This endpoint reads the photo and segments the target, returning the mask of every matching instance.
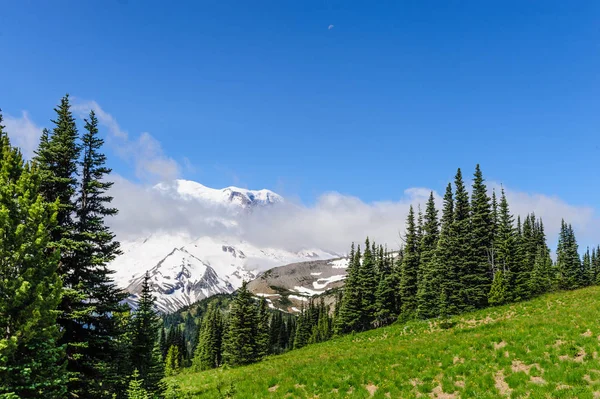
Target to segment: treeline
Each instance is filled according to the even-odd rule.
[[[125,294],[115,286],[108,264],[120,253],[119,245],[104,220],[118,212],[111,205],[109,176],[111,171],[102,152],[103,140],[99,137],[98,122],[93,110],[84,121],[83,132],[79,133],[67,94],[56,108],[51,130],[44,129],[34,158],[26,162],[18,148],[12,146],[0,120],[0,399],[31,398],[125,398],[142,391],[148,397],[161,397],[166,392],[162,382],[164,368],[159,351],[155,350],[159,329],[159,323],[147,280],[141,295],[137,312],[133,312],[124,304]]]
[[[431,192],[423,213],[409,208],[402,248],[396,253],[389,252],[384,246],[373,243],[367,238],[363,247],[352,244],[345,283],[341,291],[336,296],[335,306],[332,311],[321,300],[311,300],[298,316],[292,339],[290,334],[282,350],[297,349],[309,344],[325,341],[333,337],[415,319],[438,319],[445,325],[448,317],[469,311],[528,299],[547,292],[562,289],[572,289],[600,283],[600,246],[580,258],[577,243],[572,227],[562,221],[555,263],[551,257],[542,220],[531,213],[522,220],[511,213],[505,193],[501,189],[499,201],[494,190],[490,198],[480,168],[477,164],[470,198],[459,168],[453,184],[447,186],[440,215]],[[276,314],[267,322],[268,315],[259,311],[267,306],[263,297],[259,304],[249,294],[244,283],[238,293],[230,314],[224,306],[220,311],[214,308],[203,325],[194,360],[197,369],[213,368],[225,364],[234,366],[258,361],[269,352],[259,350],[266,337],[267,325],[273,330],[280,322]],[[248,348],[239,352],[231,352],[232,344]],[[276,341],[271,333],[271,349]],[[225,320],[236,320],[232,325]]]
[[[490,198],[479,165],[476,165],[470,199],[460,169],[455,176],[454,185],[448,184],[443,200],[441,218],[432,192],[422,213],[416,214],[411,205],[407,218],[402,250],[393,262],[367,240],[363,251],[352,246],[347,277],[336,313],[335,332],[339,334],[370,329],[400,320],[441,318],[491,306],[524,300],[556,289],[572,289],[600,283],[600,248],[586,252],[582,261],[579,256],[577,242],[571,226],[562,221],[555,263],[551,258],[542,220],[531,213],[522,220],[512,215],[503,188],[498,201],[494,190]]]

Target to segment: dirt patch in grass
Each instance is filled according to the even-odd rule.
[[[589,329],[587,329],[587,331],[581,334],[582,336],[587,337],[592,337],[593,334],[591,330]]]
[[[295,387],[297,389],[301,389],[305,388],[305,385],[301,384],[295,384],[294,388]]]
[[[505,341],[501,341],[501,342],[493,344],[495,350],[498,350],[507,346],[507,343]]]
[[[496,388],[502,396],[510,397],[512,390],[504,379],[504,372],[501,370],[494,375],[495,385]]]
[[[431,398],[446,399],[455,399],[457,398],[457,394],[456,392],[452,393],[445,393],[443,390],[441,385],[437,385],[432,391],[429,395]]]
[[[570,385],[562,384],[557,384],[556,389],[557,390],[569,389],[572,388]]]
[[[465,359],[463,358],[461,358],[457,356],[456,355],[453,359],[453,364],[461,363],[462,365],[465,361]]]
[[[465,381],[459,380],[454,382],[455,386],[459,387],[460,388],[464,388],[465,386]]]
[[[279,387],[279,385],[275,385],[273,386],[268,388],[268,391],[271,392],[275,392]]]
[[[546,384],[546,382],[542,377],[536,376],[531,376],[530,378],[530,382],[541,385]]]
[[[566,343],[566,342],[559,339],[559,340],[556,341],[553,345],[553,347],[557,348]]]
[[[365,389],[368,391],[370,396],[374,396],[378,388],[377,386],[371,383],[367,384],[369,385],[365,385]]]
[[[585,358],[586,354],[585,350],[581,347],[579,351],[575,356],[572,357],[568,355],[562,355],[558,358],[562,361],[573,361],[579,363],[583,363]]]
[[[530,371],[530,370],[533,366],[539,370],[541,370],[540,366],[537,363],[528,365],[523,362],[519,360],[513,360],[511,367],[513,372],[515,373],[520,372],[524,372],[529,375]]]

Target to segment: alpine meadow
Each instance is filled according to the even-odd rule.
[[[379,2],[324,0],[242,2],[238,0],[165,2],[156,0],[50,1],[5,2],[0,8],[0,178],[0,399],[354,399],[600,399],[600,111],[599,1],[559,2],[483,1]]]

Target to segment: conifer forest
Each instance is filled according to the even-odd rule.
[[[344,286],[310,299],[297,314],[271,309],[264,297],[255,297],[245,283],[232,294],[217,294],[172,314],[158,312],[147,273],[135,307],[129,305],[126,292],[116,286],[109,265],[121,252],[118,240],[109,227],[111,218],[120,211],[111,205],[111,169],[103,150],[104,140],[94,111],[82,120],[76,120],[68,94],[56,106],[51,129],[44,129],[34,156],[27,160],[19,149],[11,144],[11,133],[0,123],[0,399],[44,398],[49,399],[147,399],[188,397],[171,377],[191,372],[242,367],[257,362],[268,362],[271,357],[343,336],[416,320],[431,320],[451,329],[453,316],[492,307],[521,302],[553,292],[571,290],[600,284],[600,247],[579,248],[574,230],[567,219],[561,223],[557,249],[550,249],[543,220],[532,211],[524,216],[513,212],[504,191],[488,189],[481,167],[476,165],[471,178],[458,169],[438,204],[432,191],[427,202],[410,207],[398,249],[369,239],[369,231],[364,231],[364,242],[348,243],[348,266]],[[222,397],[236,397],[234,386],[223,388]]]

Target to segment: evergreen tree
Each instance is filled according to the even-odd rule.
[[[152,394],[160,394],[163,389],[160,382],[164,375],[164,370],[161,359],[160,349],[158,345],[159,319],[155,311],[155,299],[151,292],[150,281],[150,277],[147,272],[142,283],[142,288],[137,309],[133,316],[131,324],[131,363],[133,368],[138,370],[140,376],[143,381],[143,385],[146,390]]]
[[[256,359],[259,360],[268,355],[270,350],[269,343],[270,337],[269,333],[270,327],[270,319],[266,300],[264,297],[260,299],[257,318],[257,325],[256,348]]]
[[[180,359],[181,357],[178,345],[171,345],[167,353],[165,361],[165,376],[172,376],[178,373],[180,368]]]
[[[490,290],[488,301],[490,305],[494,306],[503,304],[507,302],[509,298],[508,289],[508,283],[505,277],[505,272],[501,269],[496,271]]]
[[[229,325],[228,336],[224,348],[224,362],[232,366],[246,365],[256,361],[256,342],[257,320],[257,309],[254,303],[251,295],[247,288],[247,282],[243,282],[242,286],[239,290],[232,304],[229,319]]]
[[[499,208],[497,236],[496,237],[497,259],[496,263],[497,267],[494,279],[496,280],[498,276],[497,273],[500,269],[502,272],[501,279],[494,284],[497,287],[507,287],[499,291],[505,296],[500,298],[504,301],[510,301],[513,299],[511,290],[513,289],[511,273],[515,269],[517,244],[516,237],[516,231],[513,224],[513,217],[510,212],[508,203],[503,188],[502,190]],[[498,304],[497,300],[492,304]],[[498,293],[493,295],[498,297]],[[490,291],[490,296],[493,294]]]
[[[417,304],[416,298],[418,283],[417,279],[419,266],[419,245],[417,232],[416,228],[414,211],[411,204],[408,214],[406,224],[404,255],[401,272],[399,291],[401,299],[401,318],[406,319],[410,318],[415,315]]]
[[[56,321],[58,314],[57,309],[61,300],[62,282],[57,272],[59,259],[58,252],[46,253],[51,240],[48,232],[56,227],[57,203],[46,203],[39,194],[40,177],[36,168],[24,163],[20,152],[12,147],[2,125],[2,117],[0,113],[0,230],[2,234],[0,241],[0,347],[0,398],[28,398],[41,397],[53,399],[64,398],[66,390],[65,370],[63,366],[64,348],[57,345],[60,334]]]
[[[454,215],[452,227],[451,243],[452,253],[451,261],[453,266],[456,279],[454,292],[458,293],[458,297],[454,304],[462,311],[474,309],[472,302],[470,299],[470,289],[469,285],[473,279],[477,284],[481,283],[478,278],[470,273],[470,268],[471,258],[474,251],[471,244],[470,223],[470,212],[469,197],[465,187],[460,168],[458,168],[455,178]],[[476,298],[478,298],[480,286],[477,286],[477,294]],[[449,302],[453,302],[450,295]]]
[[[421,253],[420,257],[417,299],[417,316],[420,318],[429,318],[433,317],[437,314],[438,308],[440,276],[435,268],[434,257],[439,236],[439,231],[438,212],[435,206],[435,202],[433,192],[431,192],[427,203],[424,217],[423,234],[421,242]]]
[[[125,333],[119,324],[116,314],[126,312],[129,308],[121,302],[127,297],[115,284],[112,278],[113,271],[106,266],[120,254],[119,243],[114,240],[114,235],[105,224],[104,218],[116,215],[118,211],[109,205],[113,198],[106,193],[114,183],[106,181],[112,170],[105,166],[106,158],[100,151],[104,141],[98,137],[98,120],[93,111],[85,122],[85,133],[82,138],[84,155],[81,167],[81,181],[75,206],[77,218],[73,236],[78,245],[74,252],[75,258],[70,262],[73,266],[69,279],[71,286],[77,289],[86,299],[79,301],[74,301],[69,304],[71,313],[74,318],[67,321],[74,333],[69,341],[72,346],[80,342],[78,351],[80,356],[74,367],[83,375],[71,384],[71,394],[84,394],[89,398],[110,396],[110,392],[119,392],[126,388],[125,381],[112,366],[119,350],[117,337]]]
[[[556,265],[558,272],[558,276],[559,288],[564,289],[573,289],[580,286],[581,278],[581,262],[578,253],[578,247],[572,227],[568,225],[562,219],[557,250],[557,258]]]
[[[370,329],[375,319],[376,310],[376,294],[378,283],[376,271],[375,261],[368,237],[365,242],[365,249],[362,262],[359,266],[358,280],[359,278],[358,286],[360,291],[361,305],[360,310],[360,330],[365,330]]]
[[[362,306],[361,293],[359,286],[359,275],[361,254],[359,245],[357,252],[354,249],[354,244],[352,244],[347,271],[347,275],[344,286],[342,299],[339,308],[339,315],[336,320],[335,330],[336,334],[344,334],[353,331],[358,331],[360,327]]]
[[[490,289],[492,277],[491,270],[488,259],[489,252],[492,248],[493,238],[493,218],[490,200],[487,194],[487,190],[479,164],[477,164],[474,176],[471,201],[470,242],[473,252],[469,260],[466,264],[467,267],[464,274],[462,283],[464,291],[466,304],[467,308],[481,308],[487,305],[487,295]]]
[[[143,381],[140,378],[139,373],[136,368],[133,373],[127,392],[127,399],[151,399],[149,393],[144,387]]]
[[[538,295],[549,291],[552,289],[553,279],[553,269],[552,262],[548,248],[539,245],[537,254],[534,261],[534,266],[531,275],[529,290],[532,295]]]
[[[203,321],[198,340],[198,344],[194,355],[193,364],[194,369],[199,371],[221,366],[222,360],[222,338],[224,325],[222,316],[220,310],[212,303],[208,309],[205,317]]]
[[[433,268],[439,277],[440,285],[440,291],[445,292],[444,305],[444,310],[448,316],[459,312],[460,305],[459,288],[457,271],[453,262],[454,250],[453,240],[454,206],[452,187],[449,183],[444,196],[444,204],[442,213],[440,234],[433,261],[434,263]],[[440,302],[440,313],[442,305]]]
[[[376,294],[376,304],[375,325],[378,327],[390,324],[397,319],[399,306],[397,289],[399,284],[398,274],[396,270],[390,268],[390,270],[385,269],[381,274]]]
[[[308,309],[304,309],[303,306],[297,320],[296,331],[294,338],[294,349],[299,349],[305,346],[309,343],[311,331],[310,313]]]

